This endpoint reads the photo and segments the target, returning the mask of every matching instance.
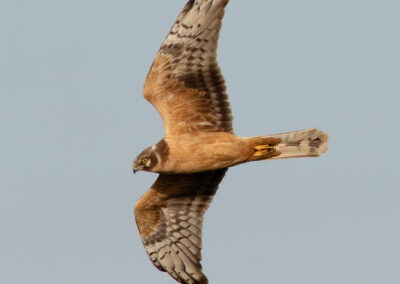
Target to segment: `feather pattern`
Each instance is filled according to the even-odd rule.
[[[281,142],[276,146],[276,150],[279,154],[270,159],[280,159],[302,157],[315,157],[320,155],[326,151],[328,147],[328,135],[322,131],[315,128],[310,128],[303,130],[295,131],[284,133],[272,135],[272,136],[281,140]]]
[[[166,136],[175,135],[196,131],[219,131],[232,132],[232,116],[224,79],[222,75],[216,59],[216,53],[221,22],[228,0],[200,0],[196,2],[191,0],[184,7],[164,41],[148,74],[144,88],[144,97],[156,107],[164,122]]]
[[[180,283],[209,283],[206,277],[202,272],[201,259],[202,237],[202,226],[203,216],[209,205],[227,169],[204,172],[186,175],[184,174],[176,175],[160,174],[158,178],[149,191],[144,194],[135,206],[135,217],[145,248],[151,260],[157,268],[168,273]]]

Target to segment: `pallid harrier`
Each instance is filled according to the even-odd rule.
[[[224,80],[216,60],[217,41],[227,0],[190,0],[181,12],[161,47],[148,74],[144,87],[144,97],[155,106],[162,118],[165,129],[165,136],[160,142],[144,150],[134,161],[133,171],[142,170],[159,173],[158,178],[149,190],[140,198],[134,209],[137,225],[145,248],[153,264],[159,269],[167,272],[180,283],[209,283],[202,271],[201,261],[202,233],[202,219],[228,167],[251,161],[303,157],[320,156],[327,148],[327,135],[315,128],[280,134],[256,137],[238,137],[233,134],[231,109],[228,100]]]

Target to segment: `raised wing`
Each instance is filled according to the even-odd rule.
[[[206,276],[202,273],[201,258],[202,236],[202,226],[203,216],[209,205],[227,169],[204,172],[186,175],[174,175],[160,174],[153,186],[140,198],[135,207],[135,217],[144,246],[153,264],[159,269],[167,272],[180,283],[208,283]]]
[[[216,59],[216,53],[218,38],[225,7],[229,0],[190,0],[181,12],[162,45],[154,61],[146,80],[144,88],[144,97],[155,106],[163,119],[165,130],[165,135],[178,135],[195,131],[221,131],[232,132],[232,115],[226,92],[225,83]]]

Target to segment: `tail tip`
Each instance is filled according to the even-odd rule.
[[[316,129],[315,134],[310,137],[309,142],[309,146],[316,150],[316,153],[318,156],[323,153],[328,149],[328,134],[320,130]]]

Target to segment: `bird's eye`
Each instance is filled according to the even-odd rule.
[[[148,162],[148,158],[143,158],[142,160],[142,164],[146,164]]]

